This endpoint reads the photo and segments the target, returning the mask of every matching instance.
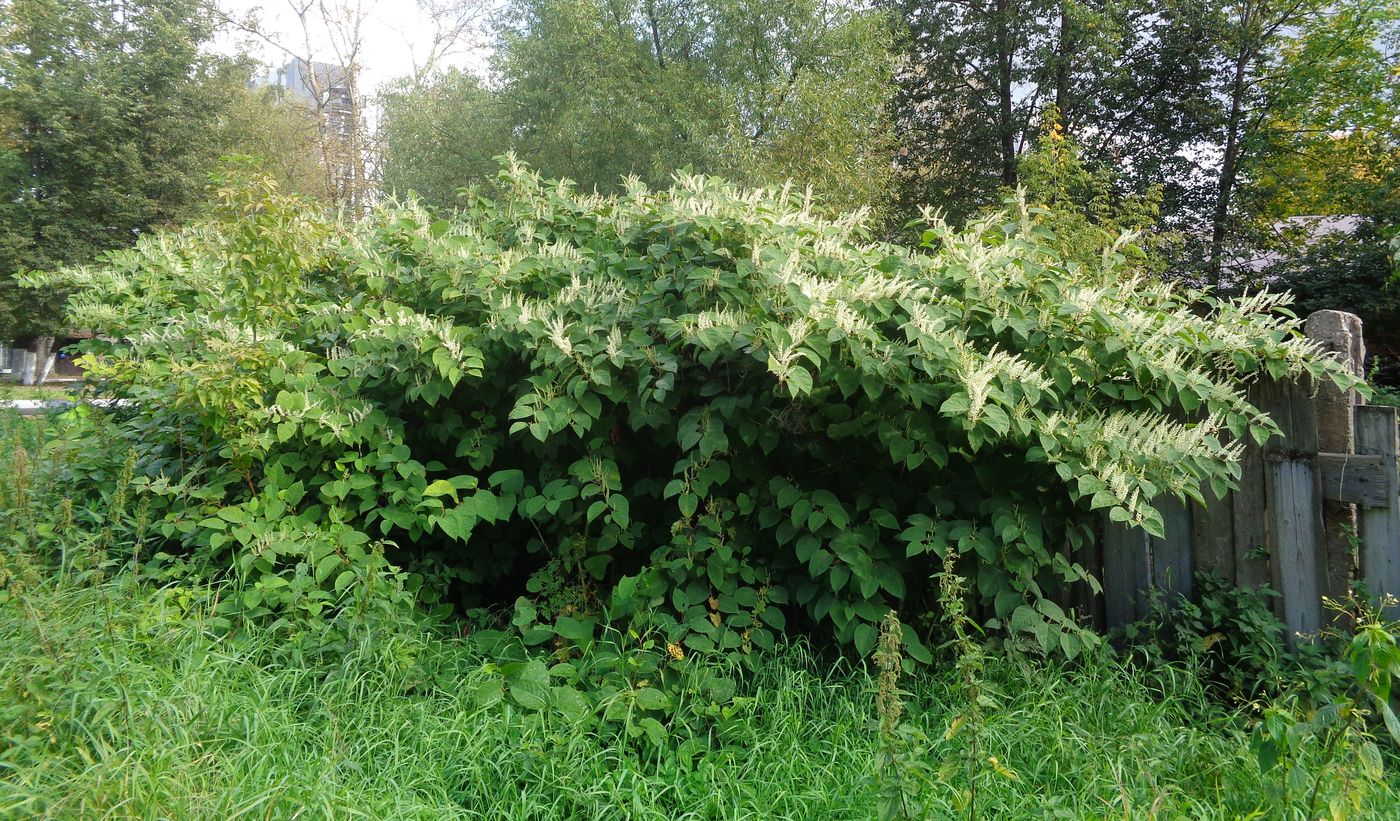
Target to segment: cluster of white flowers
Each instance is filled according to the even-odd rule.
[[[742,326],[740,319],[733,311],[725,309],[702,311],[693,318],[695,330],[703,330],[713,327],[721,327],[739,330]]]
[[[460,359],[463,353],[462,347],[453,337],[453,325],[450,319],[439,317],[432,317],[412,310],[400,308],[387,310],[371,318],[365,330],[352,334],[351,339],[393,338],[398,335],[391,332],[399,330],[407,331],[410,337],[418,341],[433,340],[439,343],[451,353],[454,359]]]
[[[573,356],[573,345],[568,333],[568,325],[563,317],[556,315],[545,321],[545,325],[550,341],[563,353],[567,356]]]
[[[263,414],[271,423],[288,422],[310,424],[328,431],[338,439],[343,439],[347,429],[357,426],[370,416],[374,410],[373,406],[363,401],[351,401],[339,396],[333,399],[334,408],[327,407],[322,396],[306,391],[293,394],[299,400],[293,403],[298,407],[290,407],[276,402],[262,409]]]
[[[806,317],[802,317],[789,324],[785,329],[786,341],[780,340],[773,340],[769,350],[769,354],[775,367],[770,368],[779,376],[780,381],[786,381],[786,376],[798,354],[802,344],[815,327],[814,323]]]
[[[968,417],[974,422],[979,419],[989,396],[989,390],[995,380],[1007,385],[1016,384],[1030,385],[1040,390],[1048,389],[1053,384],[1036,366],[1017,355],[994,346],[987,354],[979,354],[958,336],[954,336],[958,358],[955,370],[969,398]]]

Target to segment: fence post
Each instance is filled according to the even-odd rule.
[[[1362,508],[1359,526],[1361,575],[1373,595],[1387,594],[1400,597],[1400,477],[1396,459],[1400,451],[1397,445],[1397,410],[1391,407],[1359,406],[1354,409],[1355,419],[1356,453],[1366,455],[1379,455],[1388,486],[1385,506]],[[1400,607],[1386,611],[1392,619],[1400,615]]]
[[[1347,502],[1324,498],[1321,503],[1324,528],[1325,577],[1321,592],[1333,598],[1342,598],[1349,592],[1354,563],[1351,541],[1359,529],[1357,505]],[[1362,321],[1357,315],[1335,310],[1324,310],[1309,314],[1304,325],[1305,335],[1354,376],[1364,377],[1365,350]],[[1317,426],[1318,451],[1339,454],[1353,453],[1355,445],[1353,409],[1363,402],[1355,390],[1341,390],[1327,378],[1317,384],[1313,400]]]

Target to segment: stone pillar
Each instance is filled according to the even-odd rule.
[[[19,365],[19,372],[21,385],[34,385],[37,367],[37,356],[33,351],[22,350]]]
[[[1333,598],[1344,597],[1357,570],[1354,546],[1357,538],[1358,512],[1354,505],[1324,499],[1323,510],[1326,569],[1322,593]],[[1357,377],[1365,377],[1365,349],[1361,319],[1357,315],[1335,310],[1325,310],[1311,313],[1304,322],[1305,335]],[[1355,390],[1343,391],[1327,379],[1316,386],[1314,401],[1317,423],[1318,451],[1329,453],[1352,453],[1355,449],[1354,419],[1353,408],[1365,401]]]

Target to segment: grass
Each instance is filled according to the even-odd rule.
[[[481,684],[500,677],[477,641],[410,624],[362,635],[348,650],[332,657],[302,659],[282,633],[256,627],[231,638],[211,613],[229,587],[151,586],[123,573],[107,579],[85,552],[94,540],[31,522],[61,488],[43,468],[43,442],[61,432],[62,417],[26,419],[0,415],[0,818],[341,819],[863,819],[876,817],[881,788],[875,776],[883,744],[876,708],[876,680],[868,669],[823,657],[798,639],[766,655],[742,683],[735,710],[690,739],[671,738],[661,745],[630,738],[593,718],[521,710],[506,700],[482,707],[474,696]],[[988,649],[981,687],[991,698],[979,736],[977,803],[979,818],[1210,819],[1287,818],[1271,802],[1278,776],[1261,774],[1248,743],[1249,715],[1227,711],[1207,698],[1192,671],[1168,666],[1147,675],[1105,654],[1066,665]],[[930,670],[903,678],[905,721],[929,740],[909,743],[936,775],[922,799],[934,818],[967,817],[958,808],[968,762],[959,737],[944,740],[952,719],[966,711],[962,683],[950,662],[940,661]],[[1393,776],[1370,786],[1349,818],[1391,819],[1400,815],[1400,785]],[[37,556],[34,534],[50,540],[50,549]],[[5,479],[28,474],[28,486]]]
[[[7,382],[0,382],[0,401],[28,399],[71,399],[70,384],[52,384],[28,386]],[[78,385],[75,381],[72,385]]]
[[[11,577],[0,602],[0,783],[0,818],[489,818],[494,819],[869,818],[876,801],[872,772],[878,745],[871,677],[863,670],[830,669],[797,644],[775,652],[746,684],[752,711],[716,726],[688,758],[682,749],[638,746],[587,722],[475,703],[472,693],[490,675],[489,660],[468,640],[415,632],[364,643],[335,663],[293,663],[271,633],[252,633],[235,645],[208,627],[211,589],[145,587],[124,576],[94,584],[50,578],[11,552],[6,568]],[[984,818],[1264,818],[1267,791],[1236,719],[1206,703],[1189,674],[1163,684],[1104,659],[1073,669],[1003,655],[990,660],[986,679],[1003,703],[989,714],[982,745],[1015,775],[986,774],[977,799]],[[958,708],[952,676],[930,673],[907,680],[909,717],[936,740],[927,754],[937,767],[946,720]],[[1392,783],[1370,796],[1368,818],[1393,818],[1397,797]],[[943,798],[936,783],[933,805],[952,817],[951,784]]]

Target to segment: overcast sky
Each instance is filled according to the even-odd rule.
[[[323,0],[333,10],[358,10],[365,16],[360,54],[362,92],[373,93],[384,83],[410,74],[427,59],[432,48],[436,26],[415,0]],[[299,56],[304,56],[306,39],[291,0],[217,0],[219,7],[227,13],[240,19],[254,14],[267,36]],[[228,52],[243,51],[272,66],[285,65],[291,58],[287,51],[245,33],[225,33],[218,40],[219,49]],[[322,24],[316,0],[294,0],[297,6],[312,4],[310,19],[312,60],[337,63],[327,27]],[[486,51],[479,47],[474,50],[460,48],[439,64],[478,69],[485,65]],[[484,4],[467,6],[475,0],[460,0],[459,8],[483,8]],[[451,0],[432,0],[440,6],[448,6]]]

